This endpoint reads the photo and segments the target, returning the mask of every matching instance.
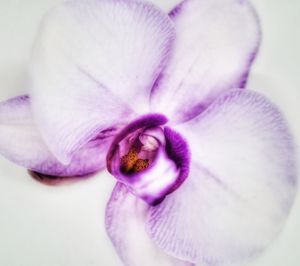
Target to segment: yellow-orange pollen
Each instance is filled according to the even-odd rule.
[[[140,172],[148,168],[149,164],[149,160],[147,159],[140,159],[138,156],[138,152],[135,148],[131,148],[127,154],[121,157],[121,170],[125,173],[135,173]]]

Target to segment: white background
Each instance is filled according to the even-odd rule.
[[[50,187],[38,183],[28,176],[25,169],[19,167],[0,157],[0,266],[90,266],[94,265],[115,266],[122,266],[106,234],[104,227],[104,209],[114,183],[113,178],[106,173],[100,174],[89,179],[68,186]],[[299,71],[300,65],[300,1],[294,0],[285,1],[281,0],[255,0],[254,3],[262,20],[263,34],[263,40],[261,50],[253,68],[248,86],[267,95],[271,99],[279,105],[289,121],[298,143],[300,139],[300,75]],[[0,101],[26,92],[26,69],[31,47],[38,24],[45,11],[59,1],[55,0],[0,0]],[[298,197],[293,208],[284,231],[267,252],[256,261],[252,266],[300,266],[300,197]],[[176,0],[171,1],[154,0],[167,10]]]

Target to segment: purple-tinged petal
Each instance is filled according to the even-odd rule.
[[[106,163],[106,154],[115,132],[103,132],[95,139],[89,142],[74,154],[69,164],[63,165],[49,150],[49,149],[42,139],[35,125],[32,115],[30,103],[30,98],[27,96],[20,96],[1,103],[0,104],[0,154],[12,161],[35,172],[43,175],[56,176],[80,176],[90,174],[104,168]]]
[[[186,0],[173,9],[169,16],[174,20],[177,36],[173,53],[168,65],[158,79],[152,91],[151,100],[152,111],[164,113],[175,122],[187,121],[200,113],[222,92],[229,89],[244,87],[250,67],[256,55],[260,41],[260,28],[257,15],[253,7],[245,0]]]
[[[31,89],[33,112],[39,129],[50,149],[62,162],[68,163],[73,153],[101,131],[118,123],[125,123],[137,113],[147,112],[149,108],[149,94],[154,82],[164,66],[168,56],[174,33],[172,24],[168,16],[150,4],[136,1],[116,0],[89,0],[83,1],[75,0],[65,2],[49,13],[44,20],[34,48],[31,69],[32,84]]]
[[[174,191],[181,186],[181,185],[189,175],[191,157],[189,147],[186,140],[179,134],[175,131],[168,127],[165,127],[164,132],[166,140],[166,152],[168,156],[171,160],[175,162],[176,167],[179,169],[179,174],[175,184],[172,188],[167,192],[170,193]]]
[[[113,191],[110,199],[107,205],[106,212],[106,230],[117,252],[125,266],[151,266],[155,265],[164,266],[192,266],[193,264],[175,259],[167,255],[155,246],[148,236],[145,230],[145,219],[149,206],[143,201],[133,195],[127,190],[126,186],[118,182]]]
[[[204,265],[224,265],[228,263],[237,263],[254,257],[263,251],[277,235],[283,227],[294,199],[297,184],[295,160],[295,149],[292,137],[285,120],[276,107],[262,96],[254,92],[237,89],[224,94],[210,105],[202,114],[186,123],[174,128],[189,140],[192,157],[191,171],[189,176],[180,188],[170,195],[159,205],[150,209],[147,221],[147,231],[154,242],[169,254],[177,257]]]

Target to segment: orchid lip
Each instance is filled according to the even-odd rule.
[[[136,130],[140,128],[147,127],[155,127],[160,126],[166,124],[168,120],[164,115],[158,114],[151,114],[140,117],[128,125],[116,135],[111,145],[106,158],[107,162],[107,168],[110,173],[111,173],[111,161],[114,154],[117,148],[117,144],[128,135]]]
[[[189,150],[185,141],[180,135],[165,125],[168,121],[166,117],[160,114],[149,114],[143,116],[132,122],[127,126],[117,135],[112,143],[107,156],[107,167],[110,173],[120,182],[126,185],[131,193],[141,198],[151,205],[157,205],[169,194],[179,188],[188,175],[189,163]]]

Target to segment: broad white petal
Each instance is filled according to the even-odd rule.
[[[47,15],[42,26],[34,48],[31,69],[31,78],[32,82],[31,91],[33,110],[37,123],[43,137],[53,153],[64,163],[68,163],[74,152],[91,139],[95,137],[100,131],[114,126],[118,123],[124,123],[136,113],[142,113],[148,110],[149,93],[168,56],[173,37],[173,28],[168,16],[150,4],[134,1],[118,0],[88,0],[84,1],[72,0],[63,3]]]
[[[108,134],[99,136],[99,139],[90,142],[74,154],[69,164],[65,165],[60,162],[49,150],[49,149],[42,139],[35,125],[32,115],[30,103],[30,98],[27,96],[20,96],[1,103],[0,104],[0,154],[12,161],[31,170],[42,174],[54,176],[79,176],[93,173],[105,167],[106,161],[105,159],[107,150],[112,139]]]
[[[153,111],[163,113],[176,122],[185,121],[199,114],[222,92],[229,89],[244,87],[251,66],[257,52],[260,40],[260,29],[257,15],[254,9],[247,0],[186,0],[173,9],[170,15],[175,24],[176,32],[176,40],[174,50],[168,65],[159,78],[152,92],[151,101]]]
[[[256,93],[237,89],[226,93],[215,101],[207,110],[197,117],[175,129],[188,139],[192,153],[191,171],[189,176],[180,188],[170,195],[159,205],[150,209],[147,224],[147,229],[150,236],[157,245],[171,255],[204,265],[225,265],[236,262],[240,263],[244,260],[254,257],[263,251],[277,235],[283,227],[294,199],[296,187],[295,147],[286,122],[276,107],[262,96]]]
[[[107,206],[106,213],[106,228],[110,238],[125,266],[152,266],[156,265],[163,266],[193,266],[193,264],[175,259],[167,255],[162,250],[158,249],[148,236],[145,230],[145,219],[149,206],[142,200],[136,197],[129,192],[125,185],[117,183],[112,194]]]

